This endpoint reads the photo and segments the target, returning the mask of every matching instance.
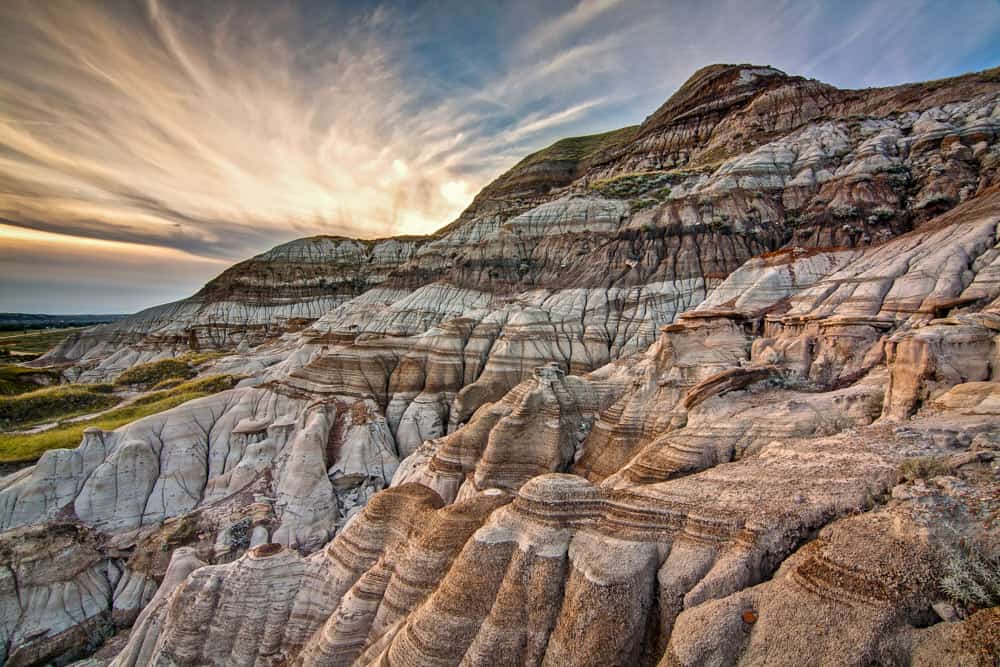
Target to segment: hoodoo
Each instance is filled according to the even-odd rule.
[[[109,430],[89,428],[76,449],[56,449],[0,480],[0,652],[9,666],[60,664],[92,655],[86,665],[662,665],[989,665],[1000,651],[1000,70],[887,88],[845,90],[765,66],[745,64],[702,67],[639,126],[564,140],[525,158],[485,188],[455,221],[430,236],[361,240],[328,236],[299,239],[234,265],[189,298],[82,331],[36,361],[77,383],[110,382],[138,364],[203,355],[193,373],[238,375],[238,385]]]

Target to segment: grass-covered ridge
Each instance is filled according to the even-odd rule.
[[[603,133],[562,139],[543,149],[529,155],[519,162],[512,170],[523,169],[542,162],[571,162],[578,163],[592,158],[604,151],[629,142],[638,132],[639,126],[630,126]]]
[[[594,180],[589,183],[589,189],[608,198],[628,199],[644,195],[665,198],[670,194],[670,185],[678,180],[674,172],[664,171],[648,171],[627,173],[608,178]]]
[[[80,385],[72,384],[51,386],[12,396],[0,396],[0,429],[22,428],[54,419],[63,419],[104,410],[117,404],[123,399],[113,394],[111,385]]]
[[[0,351],[5,352],[7,356],[13,355],[25,360],[39,356],[54,347],[70,334],[87,327],[67,327],[17,331],[6,331],[0,332]]]
[[[12,364],[10,365],[0,365],[0,396],[11,396],[36,390],[49,384],[57,384],[60,378],[58,372],[42,369],[36,369]]]
[[[85,429],[95,427],[104,430],[112,430],[142,418],[164,411],[191,400],[232,388],[240,378],[232,375],[217,375],[190,380],[170,389],[148,393],[128,404],[108,411],[94,418],[78,421],[64,421],[52,429],[32,434],[0,434],[0,463],[27,462],[34,461],[47,450],[59,448],[74,448],[80,444]]]
[[[189,379],[197,375],[199,366],[219,356],[217,353],[189,353],[179,357],[163,359],[135,365],[124,371],[115,379],[114,384],[120,387],[129,387],[135,389],[144,389],[153,388],[168,382],[176,385],[180,381]]]

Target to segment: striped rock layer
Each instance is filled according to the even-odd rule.
[[[0,643],[8,664],[30,665],[82,656],[125,627],[94,659],[120,665],[485,665],[972,664],[989,646],[991,618],[941,599],[947,549],[962,542],[998,554],[996,443],[1000,442],[1000,82],[996,70],[935,83],[846,92],[769,68],[740,65],[703,68],[641,126],[562,142],[529,157],[487,187],[459,219],[433,236],[366,242],[328,237],[294,241],[231,268],[193,297],[82,333],[43,358],[79,381],[108,380],[131,365],[198,349],[224,352],[204,371],[246,374],[240,386],[106,432],[89,431],[78,449],[48,451],[35,465],[0,479]],[[914,460],[935,462],[931,474],[913,476]]]

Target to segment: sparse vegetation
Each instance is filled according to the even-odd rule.
[[[174,388],[187,381],[188,378],[182,377],[170,377],[158,383],[152,387],[152,390],[156,391]]]
[[[591,182],[589,186],[590,190],[605,197],[635,200],[640,197],[657,201],[665,200],[670,194],[671,190],[669,186],[675,175],[670,172],[650,171],[625,174],[606,179],[601,179]]]
[[[0,434],[0,463],[32,461],[48,450],[59,448],[74,448],[80,443],[84,429],[91,427],[112,430],[129,423],[171,408],[191,400],[233,387],[240,378],[236,376],[220,375],[201,378],[184,383],[172,389],[149,394],[125,406],[111,410],[97,417],[76,422],[64,422],[51,429],[33,434]]]
[[[946,475],[951,472],[950,468],[943,457],[924,456],[907,459],[901,464],[901,470],[904,478],[908,481],[914,481],[918,479],[930,479],[937,476]]]
[[[0,370],[0,395],[5,396],[15,395],[36,390],[41,387],[59,382],[59,376],[57,372],[44,369],[37,369],[14,365],[1,365]]]
[[[240,378],[232,375],[212,375],[183,382],[171,388],[151,392],[140,397],[132,402],[132,405],[144,405],[154,403],[174,395],[195,393],[207,395],[232,388]]]
[[[8,356],[17,356],[25,360],[39,356],[55,346],[70,334],[87,327],[69,327],[67,328],[58,328],[27,330],[0,333],[0,349],[6,350]]]
[[[164,525],[164,529],[167,533],[161,546],[161,551],[170,551],[177,547],[186,545],[197,539],[199,532],[199,523],[197,514],[191,514],[183,515],[172,522]]]
[[[580,162],[592,157],[600,152],[628,142],[633,138],[639,126],[630,126],[604,133],[563,139],[556,142],[550,146],[524,158],[514,169],[522,169],[538,163],[555,161]]]
[[[178,358],[169,358],[156,361],[135,365],[120,374],[115,380],[115,385],[142,388],[150,387],[171,378],[181,377],[185,379],[193,377],[196,373],[195,368]]]
[[[883,222],[891,219],[895,216],[895,212],[892,208],[885,206],[877,206],[872,210],[871,215],[872,219],[876,222]]]
[[[842,206],[832,207],[830,211],[832,216],[837,219],[847,219],[856,218],[859,214],[856,207],[847,205],[849,206]]]
[[[22,428],[34,424],[58,418],[66,418],[100,411],[112,407],[121,401],[121,398],[112,394],[110,385],[77,385],[73,384],[48,387],[13,396],[0,397],[0,429]]]
[[[940,582],[940,589],[966,614],[978,609],[1000,606],[1000,557],[987,555],[979,545],[960,543],[948,549],[944,561],[944,572]]]
[[[875,420],[881,417],[883,409],[885,395],[884,390],[880,389],[866,396],[864,406],[866,414],[873,420]]]
[[[631,213],[635,213],[650,208],[660,203],[659,200],[651,198],[642,198],[630,200],[629,204]]]
[[[170,358],[134,365],[119,375],[115,380],[115,386],[140,389],[159,388],[162,383],[168,385],[178,380],[182,382],[193,377],[197,374],[199,366],[219,356],[219,354],[211,352],[201,353],[192,352],[175,358]]]

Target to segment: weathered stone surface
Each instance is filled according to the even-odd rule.
[[[121,573],[121,563],[100,553],[94,533],[84,527],[64,523],[5,532],[0,537],[0,656],[7,665],[32,665],[84,655],[98,645],[111,627],[111,601]]]
[[[157,660],[253,665],[294,656],[303,664],[385,663],[421,664],[494,663],[499,657],[515,663],[612,664],[663,659],[663,664],[725,664],[740,655],[751,664],[777,660],[781,664],[800,664],[819,649],[826,658],[858,659],[852,647],[865,646],[861,655],[904,658],[911,648],[892,639],[921,621],[936,595],[931,542],[945,512],[960,531],[974,528],[978,502],[991,502],[988,495],[941,489],[933,502],[905,500],[886,509],[849,518],[896,485],[898,463],[910,454],[929,450],[908,435],[877,426],[848,435],[772,442],[753,457],[663,483],[618,488],[598,487],[575,475],[540,475],[524,484],[511,504],[502,492],[485,491],[441,509],[441,500],[424,486],[407,484],[385,491],[322,553],[305,560],[277,547],[269,548],[266,567],[254,554],[232,564],[199,569],[176,594],[157,643]],[[261,609],[259,603],[226,602],[236,595],[263,596],[266,589],[273,618],[254,613],[240,619],[257,630],[238,646],[219,628],[204,641],[199,627],[224,628],[235,609]],[[1000,435],[994,422],[966,419],[958,429]],[[955,419],[937,417],[912,423],[913,432],[930,433]],[[789,624],[810,626],[825,623],[823,633],[788,632]],[[743,640],[748,609],[755,619],[749,645]],[[842,516],[815,539],[811,532]],[[857,624],[858,613],[875,624]],[[217,595],[198,594],[217,586]]]
[[[938,624],[940,547],[974,538],[995,558],[1000,327],[1000,82],[995,71],[927,84],[848,92],[761,66],[738,65],[703,68],[640,127],[562,142],[527,158],[482,192],[457,221],[429,237],[365,242],[328,237],[294,241],[233,267],[192,298],[86,332],[42,360],[67,364],[65,375],[87,381],[108,379],[135,363],[205,348],[226,352],[202,370],[246,374],[240,386],[107,432],[89,431],[78,449],[49,451],[35,465],[0,480],[0,522],[6,578],[0,577],[3,648],[11,665],[85,654],[92,635],[135,624],[114,664],[311,665],[358,664],[943,664],[971,659],[986,643],[963,644],[989,621],[948,600],[959,621]],[[52,520],[78,532],[44,537]],[[61,571],[52,564],[66,552],[76,565]]]

